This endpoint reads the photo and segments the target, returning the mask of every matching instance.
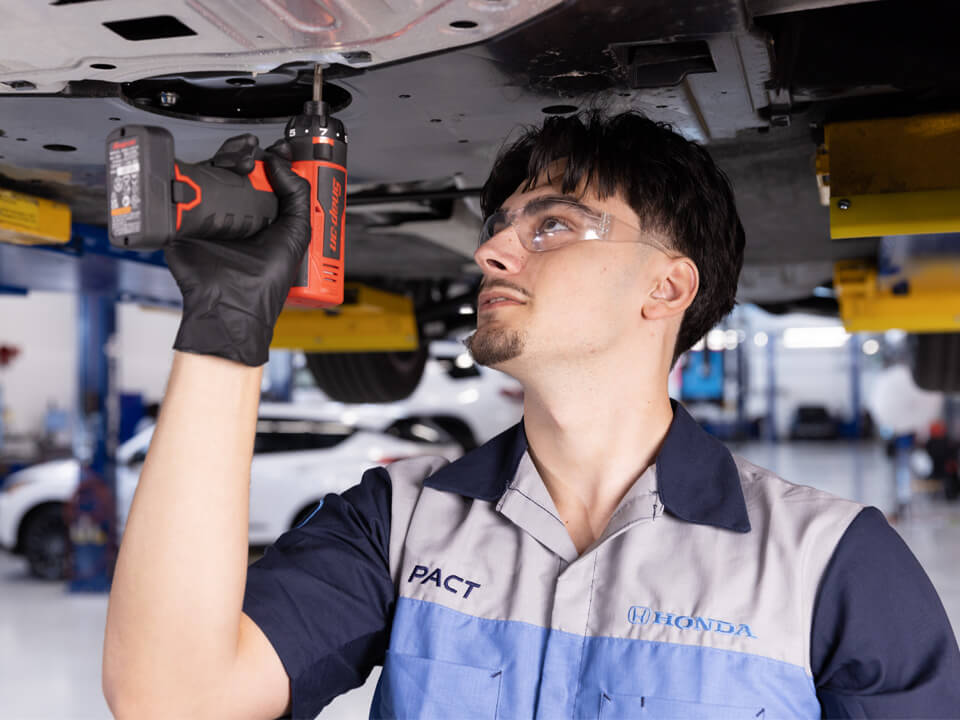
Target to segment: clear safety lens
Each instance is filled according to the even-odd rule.
[[[523,207],[509,212],[499,211],[487,217],[478,240],[482,244],[509,227],[514,227],[522,245],[530,252],[542,252],[556,249],[575,242],[606,239],[613,217],[606,213],[595,214],[577,202],[554,198],[534,199]]]

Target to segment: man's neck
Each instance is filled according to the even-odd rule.
[[[601,535],[618,504],[640,474],[653,463],[668,430],[673,416],[664,378],[655,377],[645,378],[634,369],[633,373],[578,373],[564,381],[562,377],[550,388],[541,383],[525,387],[524,422],[531,457],[576,545],[580,552]]]

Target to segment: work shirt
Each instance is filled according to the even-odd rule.
[[[695,718],[960,717],[960,652],[939,598],[918,562],[876,509],[786,481],[734,455],[704,430],[679,405],[656,460],[630,487],[600,537],[579,555],[529,454],[522,422],[452,464],[441,458],[412,458],[367,471],[358,485],[340,495],[330,495],[306,523],[282,536],[249,571],[243,608],[273,644],[291,680],[293,717],[310,718],[337,695],[362,684],[375,664],[383,666],[370,717],[435,718]]]

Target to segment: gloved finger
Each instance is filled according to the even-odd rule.
[[[267,176],[278,198],[279,212],[277,218],[267,232],[276,227],[281,230],[287,246],[298,261],[308,249],[311,236],[311,187],[309,182],[291,170],[290,164],[276,153],[268,152],[263,159]]]
[[[266,152],[274,154],[288,161],[288,162],[292,161],[293,155],[292,146],[285,139],[281,138],[273,143],[267,148]]]
[[[247,175],[254,169],[256,158],[261,153],[258,138],[254,135],[248,133],[230,138],[223,143],[210,161],[213,166],[233,171],[241,175]]]
[[[310,183],[292,170],[289,161],[283,158],[271,148],[264,156],[264,163],[267,176],[279,202],[279,215],[308,218],[310,213]]]

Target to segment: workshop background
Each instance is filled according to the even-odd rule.
[[[370,466],[425,453],[457,458],[520,420],[524,393],[512,378],[474,364],[461,342],[476,323],[477,268],[471,261],[481,223],[479,193],[496,153],[518,128],[595,107],[639,111],[706,146],[733,183],[748,242],[736,309],[676,364],[669,390],[705,428],[749,460],[786,478],[879,508],[916,554],[940,594],[955,632],[960,630],[960,578],[953,559],[960,548],[960,76],[955,39],[960,7],[954,0],[424,0],[402,3],[359,0],[290,1],[168,0],[160,10],[147,0],[4,0],[0,34],[0,719],[109,718],[100,678],[104,622],[113,566],[168,376],[181,298],[161,250],[179,226],[202,228],[197,169],[231,136],[252,133],[263,146],[313,121],[321,124],[339,163],[349,134],[348,174],[328,176],[330,196],[345,201],[338,258],[328,269],[344,299],[325,308],[283,310],[264,376],[251,480],[250,557],[308,516],[327,493],[345,490]],[[322,712],[324,718],[367,718],[376,673]],[[151,203],[152,235],[131,230],[140,203]],[[150,143],[152,167],[130,158],[135,143]],[[259,174],[244,189],[266,197]]]
[[[960,402],[955,395],[920,391],[902,364],[910,337],[902,331],[848,334],[836,320],[801,314],[774,316],[746,304],[683,359],[671,379],[672,391],[708,429],[726,440],[734,451],[790,479],[873,505],[883,510],[920,560],[940,594],[954,628],[960,627],[960,582],[954,560],[960,541],[960,485],[957,473]],[[36,573],[52,573],[50,561],[41,554],[36,570],[24,556],[0,552],[0,690],[6,718],[107,718],[109,713],[100,691],[100,657],[106,606],[105,585],[89,593],[88,586],[99,581],[89,567],[113,543],[86,546],[93,559],[74,558],[64,572],[83,571],[83,579],[40,579]],[[4,497],[32,491],[26,486],[16,489],[21,464],[38,473],[37,506],[57,506],[57,514],[69,519],[79,502],[76,466],[66,482],[56,460],[88,452],[82,413],[78,412],[78,301],[71,294],[35,292],[24,296],[0,296],[5,346],[22,349],[0,369],[0,386],[4,390],[2,458],[7,472]],[[179,315],[172,311],[119,302],[111,345],[117,391],[134,414],[121,424],[131,429],[151,424],[143,410],[161,400]],[[472,367],[462,347],[453,341],[434,345],[441,361],[431,360],[421,387],[409,400],[377,408],[382,427],[432,408],[427,392],[438,392],[443,413],[469,421],[473,413],[499,417],[476,442],[519,419],[521,390],[511,379],[484,368],[480,382],[473,376],[449,379]],[[375,407],[330,402],[303,369],[303,354],[282,352],[267,365],[264,406],[291,418],[317,414],[352,424]],[[376,671],[365,686],[336,700],[321,716],[334,718],[366,718],[377,676]],[[884,402],[885,393],[894,393],[893,407],[878,409],[893,419],[914,423],[913,428],[883,426],[869,409]],[[340,490],[321,477],[327,464],[343,462],[316,452],[317,484],[323,492]],[[63,527],[46,526],[53,553],[69,551],[53,539],[62,536]],[[375,458],[347,457],[348,467],[358,476]],[[262,481],[284,481],[269,469],[261,467]],[[251,508],[268,519],[271,507]],[[43,677],[43,692],[30,680]],[[454,442],[454,457],[463,449]],[[269,505],[269,494],[257,498]]]

